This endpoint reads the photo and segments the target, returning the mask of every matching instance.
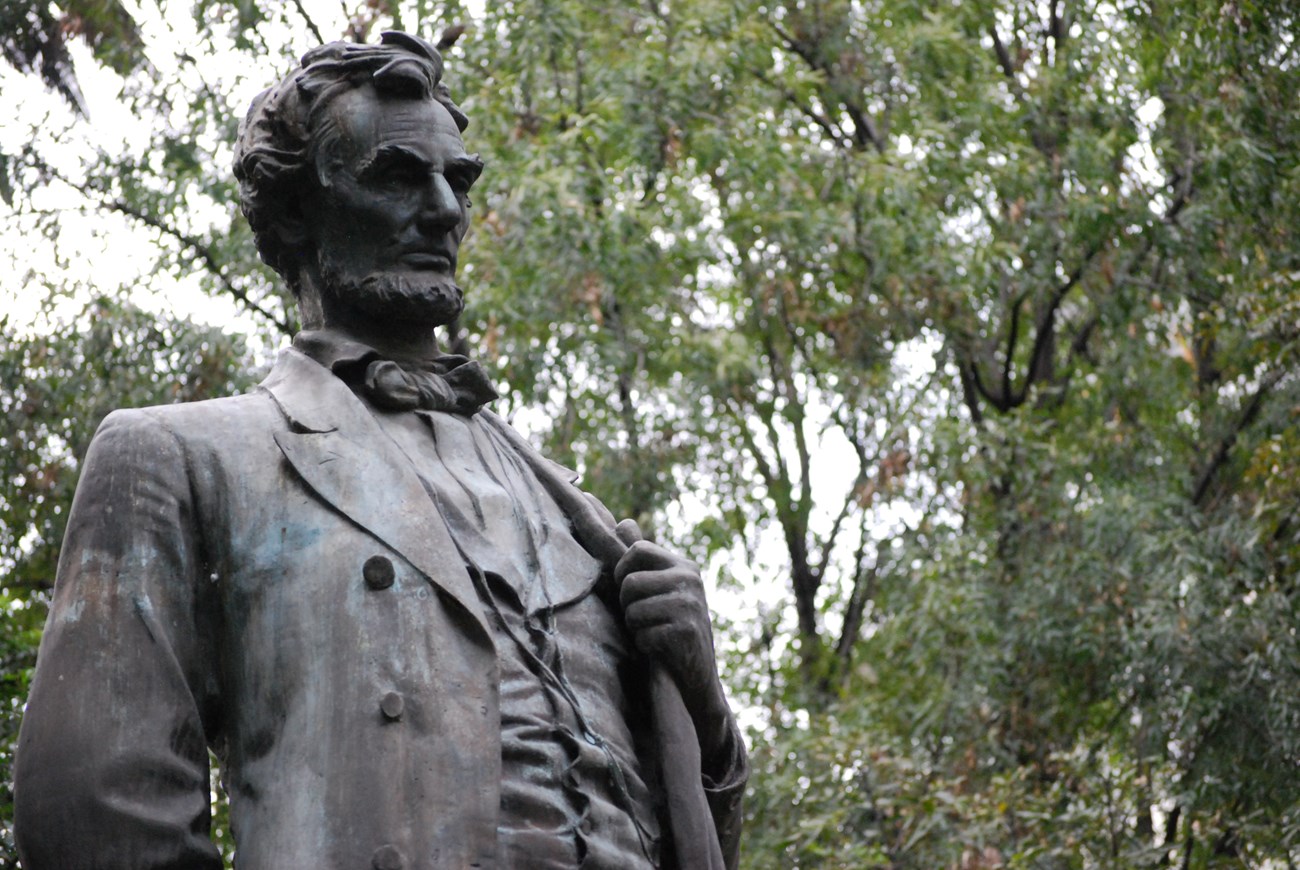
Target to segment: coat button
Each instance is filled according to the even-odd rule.
[[[376,555],[367,559],[363,566],[363,578],[369,588],[379,590],[387,588],[393,585],[395,577],[395,571],[392,563],[386,556]]]
[[[372,857],[372,865],[375,870],[402,870],[404,863],[403,855],[394,845],[384,845],[376,849]]]
[[[395,692],[388,692],[381,700],[380,707],[383,714],[387,719],[394,721],[400,719],[404,710],[404,700],[402,696]]]

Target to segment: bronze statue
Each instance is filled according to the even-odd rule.
[[[476,362],[439,352],[433,330],[459,314],[462,294],[452,278],[481,164],[461,143],[466,121],[441,82],[442,61],[431,45],[412,35],[387,32],[379,46],[333,43],[308,52],[298,70],[256,99],[239,134],[235,170],[260,253],[296,293],[305,326],[255,393],[215,401],[114,412],[103,422],[84,463],[18,750],[16,832],[26,870],[220,868],[210,836],[209,748],[219,761],[240,869],[735,867],[747,760],[716,674],[709,617],[698,570],[615,520],[484,406],[496,393]]]

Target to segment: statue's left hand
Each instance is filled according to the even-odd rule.
[[[664,665],[677,683],[694,722],[706,758],[727,739],[729,712],[717,673],[710,616],[700,572],[696,564],[641,538],[633,522],[625,521],[618,526],[618,536],[631,545],[615,566],[614,577],[620,591],[624,622],[641,652],[651,659]]]

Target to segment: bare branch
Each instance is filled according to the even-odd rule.
[[[601,305],[607,327],[613,334],[619,349],[616,376],[619,416],[628,440],[628,459],[635,466],[641,462],[642,444],[643,439],[632,396],[633,378],[643,367],[628,334],[614,288],[606,286]],[[638,519],[650,513],[649,493],[642,491],[632,494],[631,504],[634,518]]]
[[[806,513],[811,507],[811,456],[804,427],[806,417],[803,402],[793,376],[793,368],[786,356],[777,349],[774,341],[768,340],[769,358],[772,362],[773,375],[783,387],[787,404],[787,415],[793,430],[800,473],[800,493],[799,504],[801,513]],[[794,338],[796,331],[787,314],[784,296],[778,294],[777,305],[777,316],[797,352],[798,345]]]
[[[1217,473],[1227,461],[1240,434],[1252,424],[1257,418],[1267,396],[1286,374],[1287,369],[1281,366],[1263,379],[1259,386],[1243,407],[1236,420],[1220,440],[1208,463],[1198,475],[1192,494],[1192,504],[1201,505]]]
[[[836,125],[828,118],[800,100],[794,92],[778,84],[760,70],[750,70],[752,74],[761,82],[772,88],[782,95],[785,100],[819,127],[840,147],[845,147],[849,145],[849,137]]]
[[[1002,375],[1002,394],[1005,398],[1013,395],[1012,372],[1016,347],[1019,340],[1021,311],[1026,295],[1022,293],[1016,296],[1012,302],[1011,315],[1003,364]]]
[[[972,354],[964,363],[968,373],[974,392],[985,399],[999,411],[1004,412],[1014,407],[1010,397],[995,392],[986,386],[981,375],[979,363]]]
[[[880,154],[884,154],[886,149],[885,143],[879,136],[874,126],[860,106],[849,99],[836,84],[837,76],[834,70],[804,43],[786,31],[774,21],[768,19],[766,22],[788,49],[797,55],[813,70],[820,73],[824,76],[828,86],[837,91],[836,96],[843,104],[855,127],[853,139],[861,149],[870,144]]]
[[[1016,94],[1020,93],[1016,76],[1016,70],[1012,60],[994,25],[990,25],[988,31],[992,39],[996,57],[1005,77],[1015,86]]]
[[[1063,40],[1064,34],[1064,25],[1060,7],[1061,3],[1060,0],[1051,0],[1050,5],[1050,17],[1049,21],[1048,34],[1054,42],[1054,50],[1059,55],[1060,44]]]
[[[263,318],[285,335],[292,336],[296,330],[293,324],[275,315],[248,296],[247,292],[237,287],[220,263],[209,245],[199,238],[189,235],[166,223],[159,218],[148,214],[121,200],[107,200],[102,198],[102,193],[70,179],[46,164],[41,164],[42,170],[70,187],[99,207],[124,215],[154,229],[191,249],[198,259],[217,280],[223,290],[244,307]]]
[[[726,405],[731,412],[739,431],[742,442],[755,461],[760,475],[769,489],[778,486],[780,482],[775,469],[771,465],[747,425],[748,416],[744,410],[738,407],[738,403],[733,397],[727,396]]]
[[[1017,407],[1025,402],[1032,386],[1051,371],[1051,355],[1055,346],[1056,317],[1062,304],[1071,291],[1078,285],[1087,268],[1105,247],[1105,241],[1099,241],[1086,251],[1077,266],[1053,292],[1035,324],[1035,336],[1027,369],[1019,390],[1008,395],[1009,407]]]
[[[879,570],[878,560],[869,567],[864,567],[866,552],[871,537],[866,533],[864,517],[862,537],[855,556],[855,575],[854,584],[845,613],[843,626],[836,647],[836,653],[845,667],[849,664],[853,647],[860,633],[867,604],[874,599]]]
[[[303,19],[308,29],[317,42],[324,44],[326,41],[321,32],[305,8],[302,0],[293,0],[294,5],[299,14]]]
[[[854,138],[860,148],[865,148],[869,143],[880,154],[884,154],[886,150],[886,144],[879,135],[873,123],[858,105],[842,97],[845,108],[854,124]]]
[[[1100,322],[1100,313],[1094,312],[1080,326],[1071,340],[1067,357],[1067,365],[1079,357],[1093,361],[1091,356],[1088,352],[1088,344],[1094,331]]]
[[[974,361],[957,359],[957,363],[960,385],[962,389],[963,401],[971,415],[972,421],[978,426],[983,422],[983,414],[980,403],[980,392],[977,385],[974,370]]]
[[[157,218],[141,211],[120,200],[103,202],[105,207],[134,219],[158,231],[191,249],[202,263],[221,285],[223,290],[247,309],[267,320],[285,335],[292,335],[296,330],[291,323],[280,318],[249,297],[247,293],[236,286],[217,260],[210,247],[201,240],[180,231]]]
[[[816,570],[819,575],[824,575],[829,565],[829,560],[843,523],[857,499],[857,495],[863,485],[868,481],[864,469],[860,470],[847,494],[843,504],[832,525],[831,529],[822,545]]]

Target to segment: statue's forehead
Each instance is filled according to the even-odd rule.
[[[464,147],[459,131],[448,110],[434,99],[415,99],[378,94],[370,87],[356,89],[340,96],[331,108],[338,131],[342,159],[350,161],[365,160],[381,148],[399,146],[405,150],[435,158],[464,154]]]

